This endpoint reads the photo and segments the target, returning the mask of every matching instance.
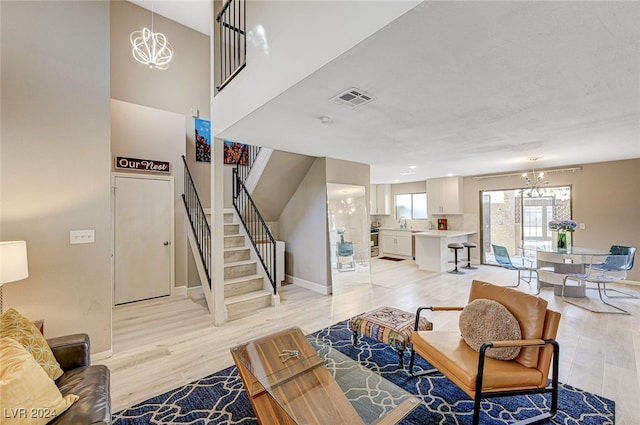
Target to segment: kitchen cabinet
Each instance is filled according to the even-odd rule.
[[[411,231],[403,231],[383,230],[381,229],[379,233],[380,247],[381,256],[387,256],[405,258],[413,258],[413,235]]]
[[[428,215],[463,214],[463,177],[445,177],[447,178],[427,179],[427,203]]]
[[[371,185],[370,194],[370,215],[391,215],[391,184],[380,184],[378,185]]]

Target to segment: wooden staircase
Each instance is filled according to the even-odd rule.
[[[224,296],[227,313],[227,320],[232,320],[252,314],[258,309],[271,306],[271,292],[265,289],[265,282],[263,276],[257,273],[257,260],[251,258],[250,248],[246,246],[245,236],[241,233],[240,224],[234,222],[234,216],[232,212],[224,212]]]

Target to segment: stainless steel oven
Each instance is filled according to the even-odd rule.
[[[375,232],[371,232],[371,240],[370,244],[371,248],[371,254],[370,252],[371,257],[377,257],[379,254],[379,248],[378,239],[379,235],[377,231]]]

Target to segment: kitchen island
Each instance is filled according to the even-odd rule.
[[[419,269],[440,272],[447,271],[455,266],[452,262],[454,258],[453,252],[448,248],[448,244],[453,243],[462,243],[468,241],[468,236],[478,233],[474,231],[442,230],[429,230],[414,234],[415,242],[415,261]],[[466,258],[466,249],[459,253],[459,258]]]

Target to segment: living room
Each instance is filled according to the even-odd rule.
[[[127,65],[119,63],[130,59],[127,30],[113,31],[114,26],[133,21],[129,26],[137,27],[148,22],[149,12],[125,2],[78,4],[17,4],[3,1],[2,10],[2,229],[1,240],[28,240],[30,268],[29,280],[4,287],[5,307],[13,306],[29,317],[45,319],[46,332],[53,336],[83,331],[91,334],[94,353],[106,358],[113,353],[112,268],[110,183],[112,170],[111,99],[183,114],[187,125],[192,122],[191,109],[196,108],[204,119],[209,119],[209,38],[182,29],[180,59],[176,58],[176,67],[164,74],[154,73],[132,61]],[[573,208],[577,220],[587,223],[587,229],[577,232],[575,241],[584,246],[602,247],[617,243],[638,246],[640,241],[637,188],[639,162],[637,153],[632,159],[584,164],[581,173],[550,175],[551,184],[570,184],[575,188]],[[631,364],[628,341],[638,341],[637,328],[616,322],[635,321],[636,312],[629,318],[588,319],[585,338],[610,327],[612,336],[627,330],[623,352],[628,366],[602,385],[612,386],[622,382],[637,386],[627,379],[637,373],[637,359]],[[518,187],[513,178],[481,183],[470,178],[465,183],[465,204],[475,211],[479,190]],[[327,320],[304,329],[311,331],[375,306],[364,302],[337,316],[318,310]],[[96,243],[91,245],[69,245],[69,230],[95,229]],[[321,300],[328,306],[342,301],[300,291],[297,297]],[[185,259],[180,269],[180,286],[198,285],[188,279],[188,265]],[[188,158],[193,158],[193,132],[188,129],[184,150]],[[208,171],[196,163],[204,180],[202,194],[208,202]],[[621,390],[612,398],[619,402],[634,391]],[[191,68],[185,69],[178,65],[189,51]],[[417,305],[397,301],[395,305],[411,310]],[[630,273],[631,280],[639,281],[637,268]],[[601,394],[597,389],[587,388],[578,380],[576,386]],[[285,306],[273,310],[275,321]],[[629,115],[637,117],[637,105],[628,111]],[[202,75],[195,77],[193,71],[202,69]],[[627,150],[632,152],[638,145],[629,145]],[[619,339],[613,338],[605,342],[620,343]],[[177,72],[181,76],[171,82]],[[519,170],[527,170],[523,162]]]

